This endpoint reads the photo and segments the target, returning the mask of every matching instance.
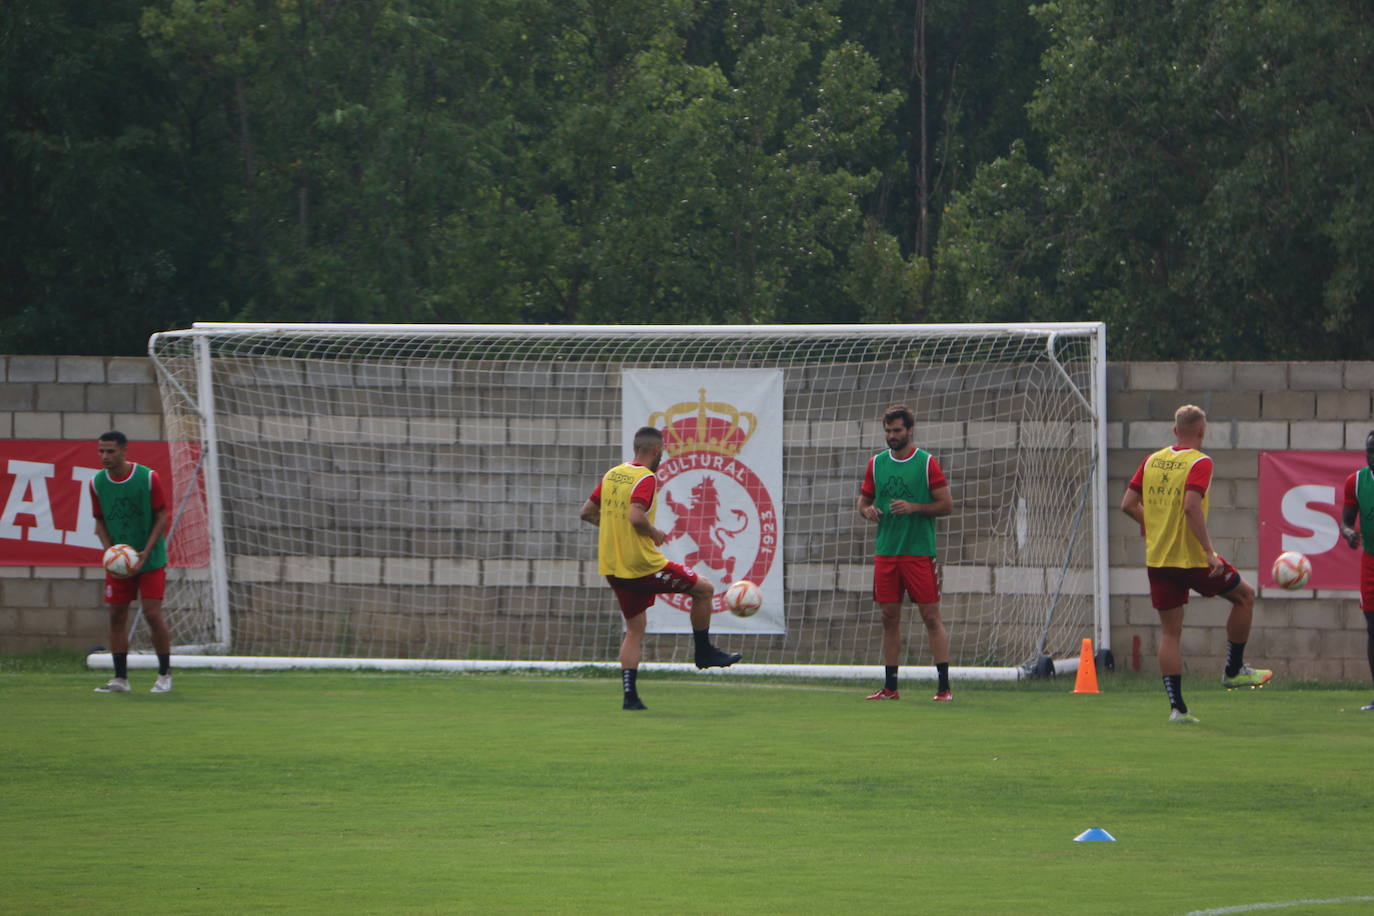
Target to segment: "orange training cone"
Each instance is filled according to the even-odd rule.
[[[1092,648],[1091,639],[1083,638],[1075,686],[1072,693],[1088,693],[1095,694],[1100,692],[1098,688],[1095,665]]]

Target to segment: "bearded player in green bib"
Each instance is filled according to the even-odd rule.
[[[1346,481],[1343,504],[1341,534],[1352,549],[1364,546],[1360,558],[1360,603],[1367,629],[1367,656],[1372,678],[1374,678],[1374,430],[1366,436],[1366,466],[1351,474]],[[1360,709],[1374,713],[1374,701]],[[1358,520],[1359,528],[1355,527]]]
[[[873,595],[881,611],[885,676],[884,686],[866,699],[877,700],[899,700],[898,671],[902,656],[901,605],[905,595],[916,604],[929,638],[938,678],[935,702],[952,701],[949,679],[949,640],[940,613],[940,598],[935,564],[936,550],[935,518],[952,514],[953,506],[949,486],[935,457],[911,443],[915,417],[906,405],[894,405],[885,411],[881,419],[888,448],[870,458],[856,507],[864,518],[877,524]]]
[[[128,611],[133,599],[140,598],[158,661],[158,675],[151,693],[167,693],[173,688],[170,673],[170,631],[162,615],[167,555],[164,533],[168,518],[167,498],[155,470],[126,460],[127,439],[122,432],[112,431],[99,436],[98,450],[102,468],[91,481],[92,510],[96,520],[96,532],[105,550],[117,543],[133,546],[140,558],[128,577],[105,576],[104,599],[110,614],[109,636],[115,677],[95,691],[101,693],[121,693],[130,691],[127,675],[128,633]]]

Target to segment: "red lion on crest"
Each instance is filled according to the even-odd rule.
[[[696,545],[695,550],[686,556],[683,562],[688,566],[703,564],[714,569],[723,569],[726,582],[732,581],[735,559],[725,555],[726,540],[746,530],[749,524],[747,513],[739,509],[730,509],[742,523],[740,527],[732,530],[719,523],[720,499],[714,482],[709,475],[691,489],[691,504],[684,505],[675,501],[669,493],[665,492],[665,501],[676,517],[673,530],[664,537],[666,543],[684,535],[690,536]]]

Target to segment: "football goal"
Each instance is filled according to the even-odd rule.
[[[906,403],[915,416],[914,443],[935,456],[950,485],[955,511],[937,522],[942,607],[955,669],[1016,678],[1060,659],[1060,671],[1074,666],[1083,637],[1108,650],[1104,416],[1105,342],[1102,324],[731,326],[272,325],[204,323],[149,339],[162,395],[177,513],[165,611],[179,649],[281,666],[562,667],[613,662],[623,628],[617,604],[597,569],[597,534],[577,513],[604,472],[629,457],[629,437],[649,424],[666,434],[655,523],[668,534],[663,551],[725,589],[735,578],[753,579],[765,596],[760,613],[743,619],[717,608],[714,641],[746,656],[739,670],[838,676],[871,673],[880,662],[881,631],[870,588],[875,529],[855,506],[868,458],[885,448],[880,415],[888,405]],[[646,640],[646,664],[690,664],[690,638],[667,635]],[[650,611],[650,632],[685,633],[686,607],[663,599]],[[929,645],[914,608],[907,608],[904,629],[911,666],[929,666]]]

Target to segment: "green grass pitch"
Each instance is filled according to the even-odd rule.
[[[718,677],[641,676],[646,713],[620,711],[618,680],[599,677],[176,672],[174,693],[151,696],[152,672],[135,670],[133,695],[92,694],[106,676],[68,664],[28,667],[0,659],[0,795],[0,909],[7,913],[311,913],[1131,913],[1247,912],[1257,904],[1285,904],[1264,911],[1329,916],[1374,911],[1374,713],[1358,712],[1371,690],[1274,687],[1226,693],[1209,677],[1189,676],[1184,689],[1200,726],[1167,725],[1167,704],[1154,677],[1105,676],[1099,695],[1073,695],[1071,681],[956,686],[954,704],[931,704],[929,683],[905,682],[900,703],[864,702],[867,685],[762,683]],[[1074,843],[1073,837],[1094,826],[1111,832],[1115,843]]]

